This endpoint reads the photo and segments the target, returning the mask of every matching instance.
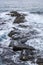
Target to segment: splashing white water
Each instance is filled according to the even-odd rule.
[[[28,13],[28,16],[25,17],[27,21],[23,23],[17,24],[13,24],[14,18],[13,16],[13,18],[10,16],[5,14],[10,13],[8,12],[3,12],[5,13],[0,13],[0,18],[3,18],[1,19],[6,20],[6,24],[2,26],[3,30],[0,30],[0,38],[2,34],[3,35],[6,34],[6,35],[11,31],[12,27],[15,27],[21,30],[22,31],[28,32],[30,30],[34,30],[32,29],[38,30],[39,33],[40,31],[39,37],[41,35],[43,38],[43,15],[34,14]],[[32,39],[31,41],[31,39],[26,42],[26,44],[32,45],[34,47],[38,49],[43,49],[43,42],[42,38],[38,39],[40,38],[36,39]],[[19,25],[20,25],[25,25],[29,27],[25,28],[19,27]],[[7,36],[7,41],[6,39],[4,40],[9,42],[9,38]],[[27,14],[26,11],[25,14]],[[3,41],[2,40],[2,42],[3,42]],[[37,42],[34,42],[35,41]],[[5,42],[4,41],[4,43],[5,43]]]

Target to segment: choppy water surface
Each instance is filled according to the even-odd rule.
[[[26,44],[33,47],[38,50],[39,50],[39,54],[42,58],[43,56],[43,10],[42,5],[43,5],[42,3],[43,1],[41,0],[41,3],[40,0],[39,0],[35,2],[34,1],[34,0],[33,1],[32,3],[32,1],[30,2],[31,1],[27,2],[26,0],[24,1],[20,4],[20,3],[21,1],[22,0],[17,1],[17,0],[16,1],[12,0],[13,1],[9,0],[10,1],[6,0],[7,1],[3,0],[5,1],[1,0],[0,3],[1,1],[0,5],[0,47],[2,46],[3,47],[9,48],[8,47],[9,45],[11,40],[9,36],[8,38],[8,34],[12,29],[13,31],[13,27],[19,30],[25,34],[25,33],[29,33],[29,31],[34,31],[32,30],[36,31],[34,30],[38,31],[35,33],[39,32],[37,33],[39,34],[34,35],[34,33],[31,35],[32,37],[28,38],[26,42],[24,43]],[[14,52],[10,49],[8,49],[0,48],[0,64],[1,65],[10,65],[10,64],[14,65],[14,62],[18,64],[25,65],[38,65],[35,63],[36,64],[32,63],[30,62],[32,61],[28,61],[24,62],[18,61],[19,53],[18,52]],[[26,22],[17,24],[18,23],[14,23],[13,25],[13,22],[15,18],[16,17],[12,17],[8,15],[5,14],[7,14],[12,10],[18,10],[20,12],[25,13],[27,14],[26,18],[25,16]],[[5,62],[6,57],[9,61],[9,64],[6,62]],[[35,11],[35,14],[34,12],[32,13],[29,12],[32,11],[30,12]],[[2,2],[3,4],[4,5],[1,4]],[[33,35],[35,36],[33,38]],[[22,6],[18,6],[20,5],[21,5]],[[42,15],[41,13],[42,11]],[[5,59],[3,59],[4,57]],[[31,5],[28,5],[29,4]]]

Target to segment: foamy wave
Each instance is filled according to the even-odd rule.
[[[0,13],[0,17],[2,20],[3,21],[6,23],[4,25],[0,25],[0,30],[1,28],[0,33],[0,44],[3,46],[8,46],[10,42],[10,38],[7,36],[8,34],[12,29],[13,25],[12,24],[13,22],[11,21],[15,20],[10,16],[6,15],[7,14],[10,12],[2,12],[4,13]]]

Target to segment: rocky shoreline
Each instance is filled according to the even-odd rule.
[[[31,61],[31,63],[35,63],[39,65],[43,65],[43,58],[41,58],[40,54],[39,54],[39,50],[36,49],[31,46],[25,44],[27,42],[27,40],[31,39],[32,38],[32,39],[36,37],[37,38],[37,36],[38,36],[39,32],[37,30],[31,30],[27,32],[21,31],[21,30],[17,29],[14,27],[13,30],[10,31],[8,35],[10,37],[11,40],[11,42],[10,42],[8,49],[6,48],[6,49],[5,48],[2,48],[3,49],[5,50],[2,53],[0,53],[1,56],[2,57],[2,60],[4,63],[8,65],[23,65],[23,63],[20,62],[26,62],[26,61]],[[11,17],[15,17],[15,20],[14,20],[13,24],[17,23],[18,24],[26,22],[25,16],[27,16],[27,14],[20,13],[16,11],[11,11],[9,14],[5,14],[11,16]],[[17,60],[19,62],[19,64],[17,64],[11,59],[12,55],[15,55],[14,58],[15,58],[16,55],[16,51],[18,53],[19,56],[18,56],[18,60]],[[1,23],[1,24],[4,24],[4,23]],[[10,49],[10,48],[12,48]],[[23,26],[22,26],[23,27]],[[1,47],[0,47],[1,48]],[[7,50],[6,49],[7,49]],[[16,59],[17,59],[17,58]]]

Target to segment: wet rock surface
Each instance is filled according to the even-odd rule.
[[[16,50],[21,50],[25,49],[30,50],[35,50],[33,47],[25,45],[26,44],[17,44],[19,45],[14,45],[13,48],[14,52]]]
[[[12,17],[16,17],[13,23],[21,23],[26,22],[25,18],[26,14],[20,13],[19,13],[16,11],[12,11],[8,14],[6,15],[11,15]]]
[[[27,16],[27,14],[16,12],[18,11],[12,11],[8,14],[6,15],[11,15],[12,17],[17,16],[18,17],[22,15]]]
[[[25,16],[23,15],[19,16],[18,15],[14,21],[14,23],[21,23],[25,22]]]
[[[38,63],[36,64],[43,65],[43,58],[38,58],[36,62]]]
[[[16,11],[12,11],[8,14],[6,15],[11,15],[12,17],[17,16],[21,16],[21,14],[20,14]]]
[[[32,61],[34,58],[34,52],[32,50],[28,50],[24,49],[26,50],[22,50],[20,57],[20,60],[25,61],[30,61],[28,60]],[[31,53],[32,53],[32,54],[31,55]]]

